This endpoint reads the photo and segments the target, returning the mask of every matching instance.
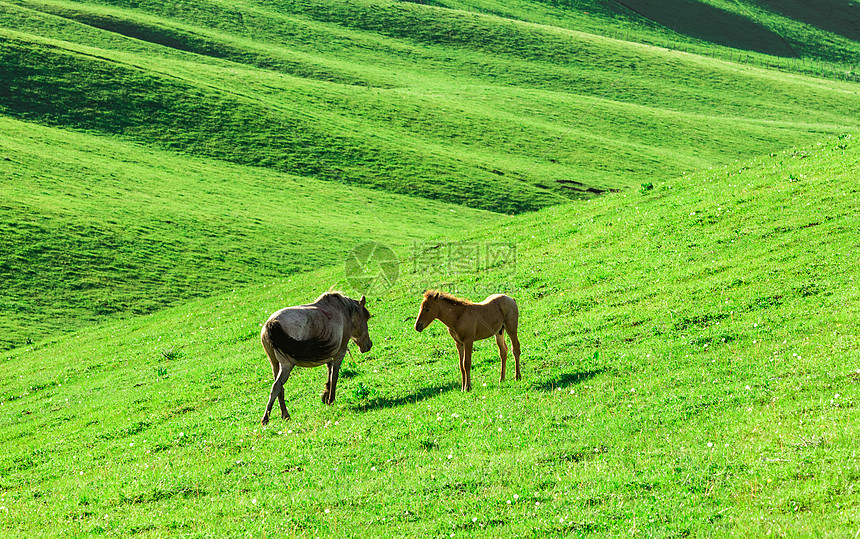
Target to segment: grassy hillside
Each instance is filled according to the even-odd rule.
[[[319,271],[95,328],[50,344],[19,349],[0,362],[0,484],[3,492],[0,525],[9,537],[115,534],[165,535],[498,536],[851,537],[860,525],[858,434],[854,416],[860,378],[857,342],[860,299],[852,262],[857,246],[860,143],[854,134],[674,179],[659,178],[651,186],[538,211],[473,233],[442,237],[402,265],[404,276],[384,294],[371,296],[373,351],[349,360],[335,405],[320,404],[323,370],[300,370],[285,389],[293,420],[258,427],[271,376],[256,335],[267,314],[286,304],[308,301],[335,283],[349,291],[340,268]],[[498,360],[490,342],[477,346],[471,394],[459,392],[452,341],[437,323],[418,335],[412,328],[422,284],[435,281],[476,300],[489,290],[508,290],[520,303],[524,380],[497,383]],[[509,241],[516,247],[515,264],[488,264],[454,274],[434,271],[435,252],[467,252]]]
[[[653,26],[620,14],[614,5],[550,6],[532,2],[423,4],[404,2],[85,2],[17,0],[0,2],[0,238],[2,279],[0,349],[43,339],[104,317],[153,312],[163,306],[339,261],[358,240],[369,239],[400,245],[495,218],[483,212],[457,211],[429,200],[514,214],[625,188],[810,141],[854,127],[860,114],[858,86],[775,72],[577,31],[610,29],[622,19],[649,36]],[[390,197],[388,192],[421,198]]]
[[[857,87],[783,74],[578,32],[547,20],[538,24],[408,2],[142,2],[106,3],[22,0],[0,3],[1,66],[0,113],[23,120],[123,137],[162,148],[322,179],[361,185],[507,213],[525,211],[642,182],[818,139],[823,134],[836,134],[856,125],[860,104]]]
[[[403,247],[455,228],[469,228],[478,223],[504,220],[497,214],[376,191],[282,174],[263,167],[242,167],[208,160],[186,157],[148,147],[0,118],[0,209],[0,282],[0,350],[39,341],[106,317],[148,313],[191,298],[219,294],[238,286],[277,280],[294,273],[343,263],[352,249],[369,239]]]
[[[698,45],[697,50],[708,55],[724,56],[731,50],[748,52],[751,62],[758,54],[773,55],[804,60],[791,65],[793,69],[803,69],[809,60],[856,67],[860,51],[858,31],[860,19],[860,3],[826,0],[813,3],[795,0],[481,0],[446,0],[426,3],[498,15],[504,17],[579,30],[601,35],[622,36],[628,40],[682,47],[691,44]]]

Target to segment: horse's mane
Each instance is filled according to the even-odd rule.
[[[317,298],[316,302],[334,303],[337,305],[341,305],[351,313],[357,310],[356,303],[340,291],[329,291],[322,294]]]
[[[429,290],[424,293],[424,299],[443,300],[458,306],[464,306],[473,304],[470,300],[458,297],[443,291]]]
[[[324,293],[317,298],[316,302],[326,302],[330,303],[334,302],[338,305],[342,305],[350,316],[359,311],[360,307],[359,302],[338,291],[329,291]]]

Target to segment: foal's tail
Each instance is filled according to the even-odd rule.
[[[509,335],[512,333],[516,335],[518,324],[519,313],[517,304],[515,300],[509,296],[505,296],[505,300],[500,307],[503,315],[503,325],[498,334],[502,334],[502,332],[507,331]]]

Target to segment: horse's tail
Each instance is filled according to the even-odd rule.
[[[511,296],[505,296],[505,300],[501,307],[503,315],[503,325],[499,332],[500,334],[510,326],[515,332],[518,325],[519,310],[516,302]]]

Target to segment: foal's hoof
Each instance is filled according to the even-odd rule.
[[[269,419],[268,414],[261,419],[261,424],[262,426],[266,426],[269,422]]]
[[[324,404],[329,404],[329,393],[330,392],[326,391],[322,393],[321,398],[321,399]]]

